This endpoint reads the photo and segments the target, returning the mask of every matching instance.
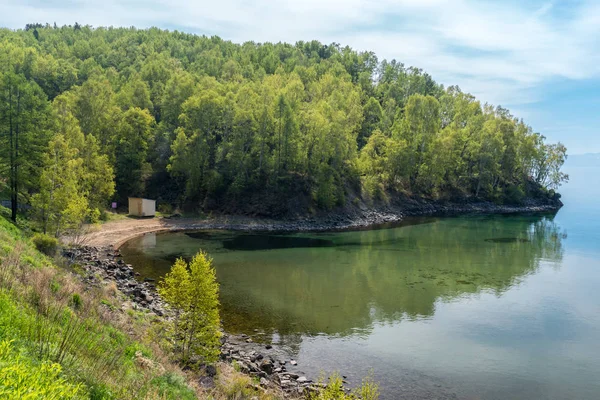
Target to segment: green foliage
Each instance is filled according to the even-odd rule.
[[[43,154],[41,150],[48,142],[50,134],[49,127],[51,123],[49,103],[45,94],[39,86],[32,80],[28,80],[21,72],[20,57],[25,57],[21,50],[15,49],[13,45],[8,45],[0,53],[10,52],[14,49],[17,54],[10,54],[15,58],[4,64],[0,72],[0,133],[0,176],[8,178],[8,193],[12,202],[11,218],[16,222],[16,214],[19,203],[28,198],[28,194],[37,186],[40,172],[40,160]]]
[[[192,260],[189,265],[182,259],[178,259],[158,287],[159,294],[176,311],[176,316],[173,322],[171,338],[175,344],[175,350],[179,352],[182,362],[191,363],[193,356],[200,357],[202,362],[213,362],[217,360],[220,346],[220,322],[218,304],[218,288],[215,271],[212,265],[212,261],[205,253],[200,252]]]
[[[72,296],[71,303],[72,307],[77,310],[81,309],[83,302],[81,295],[77,294],[79,293],[74,293]]]
[[[88,212],[88,200],[82,192],[78,177],[82,170],[82,159],[75,158],[76,149],[71,148],[63,136],[59,134],[50,142],[49,150],[44,159],[44,169],[40,178],[40,192],[33,196],[32,204],[35,209],[37,218],[44,233],[51,232],[58,237],[61,233],[78,228],[83,222]]]
[[[356,388],[350,393],[346,392],[343,387],[343,382],[342,377],[337,373],[335,373],[330,376],[324,389],[318,392],[311,393],[308,397],[311,400],[377,400],[379,397],[379,387],[370,376],[364,379],[360,387]]]
[[[30,359],[21,356],[11,341],[3,340],[0,344],[0,398],[13,399],[47,399],[51,398],[68,399],[83,399],[85,393],[81,384],[77,385],[72,384],[63,378],[61,365],[48,361],[38,363]]]
[[[130,336],[131,332],[140,337],[145,337],[145,330],[137,327],[147,318],[142,314],[135,322],[126,324],[128,334],[119,329],[124,325],[121,312],[109,313],[100,301],[108,294],[100,289],[85,288],[72,276],[51,265],[48,258],[37,251],[32,242],[15,226],[0,216],[0,398],[52,398],[63,399],[80,398],[103,399],[166,398],[190,398],[190,389],[175,378],[162,378],[165,370],[153,360],[157,350],[152,343],[135,341]],[[136,361],[138,352],[155,368],[148,369]]]
[[[32,241],[35,246],[37,250],[49,256],[55,256],[58,246],[58,240],[54,237],[44,234],[36,234],[32,237]]]
[[[158,393],[162,399],[169,400],[192,400],[197,399],[196,395],[189,387],[182,376],[174,373],[168,373],[153,379],[150,383],[152,386],[158,389]]]
[[[0,56],[0,131],[0,174],[0,193],[8,195],[16,204],[31,201],[41,226],[57,235],[73,229],[81,217],[93,222],[112,199],[124,202],[128,196],[148,196],[178,207],[212,209],[235,204],[238,211],[251,210],[263,198],[284,208],[294,197],[305,197],[308,208],[315,206],[328,209],[344,203],[347,189],[362,190],[369,199],[389,199],[397,192],[434,197],[457,196],[494,200],[518,199],[520,194],[509,188],[522,187],[527,198],[534,186],[555,189],[569,177],[560,170],[567,154],[563,144],[545,144],[545,138],[504,109],[484,105],[455,86],[445,88],[422,70],[394,61],[380,60],[371,52],[357,52],[347,47],[310,42],[240,45],[220,39],[155,29],[68,27],[35,26],[39,41],[28,30],[3,31]]]

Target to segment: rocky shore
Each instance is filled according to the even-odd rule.
[[[400,222],[408,217],[435,216],[447,216],[477,214],[507,214],[556,212],[563,206],[561,200],[539,199],[529,199],[519,205],[505,205],[484,201],[475,201],[458,203],[406,198],[389,204],[368,206],[363,203],[328,212],[322,212],[315,215],[292,217],[275,221],[258,219],[249,224],[247,220],[224,222],[207,222],[206,229],[249,230],[277,231],[282,232],[309,231],[319,231],[357,229],[373,227]]]
[[[105,223],[99,227],[92,227],[83,239],[83,243],[92,246],[111,246],[117,249],[132,238],[153,232],[208,230],[216,229],[246,231],[291,232],[325,231],[353,229],[360,229],[398,223],[408,217],[465,215],[472,214],[500,214],[556,212],[562,205],[561,200],[541,199],[530,199],[520,205],[500,205],[489,202],[468,202],[456,203],[407,198],[388,204],[381,204],[368,206],[361,202],[327,212],[322,211],[315,214],[290,216],[278,219],[261,218],[245,215],[212,215],[201,218],[185,218],[178,215],[161,218],[139,219],[126,218]],[[63,238],[67,242],[73,242],[68,238]]]
[[[253,332],[249,334],[234,335],[223,333],[220,360],[235,365],[241,372],[257,378],[258,382],[257,389],[275,389],[292,398],[301,396],[308,391],[318,391],[324,386],[320,383],[313,380],[317,377],[303,372],[297,362],[289,357],[286,351],[276,345],[264,344],[255,341],[252,337],[260,336],[262,332]],[[73,265],[77,266],[83,282],[90,287],[99,287],[112,281],[137,310],[154,314],[159,318],[167,319],[171,317],[169,309],[157,293],[155,282],[146,280],[142,282],[134,271],[133,267],[122,260],[119,251],[109,246],[100,247],[85,246],[76,248],[68,248],[63,251],[63,256]],[[213,380],[214,375],[209,368],[201,383],[209,388],[214,384]]]

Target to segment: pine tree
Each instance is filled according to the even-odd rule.
[[[192,260],[189,265],[182,259],[178,259],[158,287],[159,294],[176,311],[176,317],[173,323],[172,338],[184,364],[190,364],[195,357],[199,357],[202,362],[213,362],[217,360],[220,344],[220,325],[218,293],[218,284],[216,280],[216,272],[212,265],[212,261],[204,252],[200,252]]]

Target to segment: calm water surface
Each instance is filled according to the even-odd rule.
[[[128,242],[122,249],[125,259],[146,277],[161,277],[176,257],[190,257],[200,248],[212,254],[221,288],[223,326],[231,332],[252,334],[256,328],[265,334],[256,339],[282,344],[297,361],[299,372],[340,371],[354,385],[371,372],[381,384],[382,399],[600,399],[600,206],[600,168],[574,168],[568,169],[572,181],[561,189],[566,206],[556,215],[482,216],[414,219],[396,228],[366,231],[313,234],[277,235],[210,231],[194,233],[151,234]]]

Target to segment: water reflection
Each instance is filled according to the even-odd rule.
[[[564,235],[553,221],[553,216],[529,216],[446,218],[428,223],[381,230],[319,234],[276,235],[242,234],[227,232],[212,232],[161,234],[155,236],[155,240],[145,237],[131,241],[122,249],[127,262],[134,264],[143,276],[157,277],[167,271],[172,261],[179,256],[190,257],[201,247],[214,257],[220,284],[224,327],[229,331],[249,332],[256,328],[269,333],[277,332],[281,340],[295,347],[304,335],[364,336],[369,334],[374,323],[392,324],[400,321],[429,318],[434,315],[436,301],[452,301],[458,297],[483,291],[490,292],[498,296],[538,269],[541,260],[559,261],[562,257],[562,240]]]

